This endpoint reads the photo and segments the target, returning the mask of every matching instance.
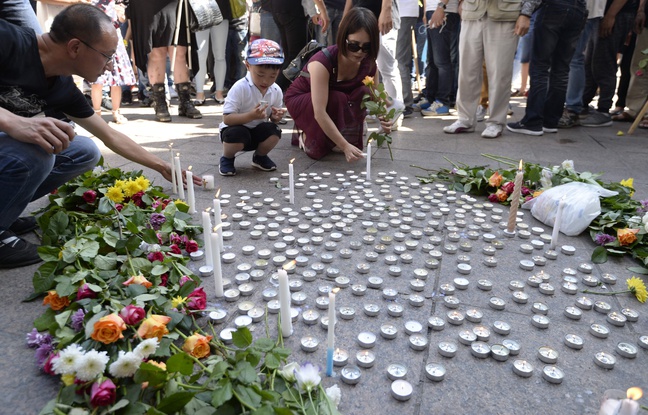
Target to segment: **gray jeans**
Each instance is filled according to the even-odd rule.
[[[398,62],[403,93],[403,99],[405,108],[413,106],[413,99],[411,77],[413,59],[412,48],[412,32],[416,27],[418,17],[405,17],[401,16],[401,24],[398,32],[396,50],[396,59]]]

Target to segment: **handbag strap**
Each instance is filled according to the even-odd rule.
[[[332,62],[332,56],[330,53],[330,52],[327,47],[325,47],[321,49],[322,52],[326,57],[329,61],[331,64]],[[310,78],[310,74],[309,73],[302,70],[299,75],[299,76],[307,78]]]

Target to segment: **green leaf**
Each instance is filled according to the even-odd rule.
[[[136,296],[134,299],[137,303],[142,304],[149,301],[156,300],[159,296],[159,294],[143,294]]]
[[[236,331],[232,333],[232,337],[233,343],[236,347],[241,348],[245,348],[251,345],[253,338],[251,333],[247,327],[241,327]]]
[[[129,405],[130,402],[126,399],[122,399],[110,407],[108,413],[113,413],[122,408],[124,408]]]
[[[186,353],[182,352],[183,353],[177,353],[171,356],[167,361],[167,370],[172,373],[174,372],[178,372],[184,375],[188,376],[193,373],[194,360]]]
[[[236,363],[235,369],[230,372],[230,377],[237,379],[242,383],[247,384],[251,384],[257,380],[257,373],[253,366],[249,362],[245,361],[240,361]]]
[[[60,328],[63,328],[66,324],[72,312],[71,310],[67,310],[55,316],[55,320]]]
[[[75,285],[67,278],[66,278],[61,282],[56,285],[56,290],[57,294],[61,297],[64,297],[69,296],[77,291],[77,289]]]
[[[82,248],[79,250],[78,255],[84,260],[88,262],[92,262],[92,261],[97,255],[100,247],[98,242],[85,240],[80,240]]]
[[[49,308],[34,321],[34,327],[39,331],[45,331],[56,325],[56,319],[55,321],[56,312],[50,308]]]
[[[232,398],[233,396],[232,384],[228,381],[230,380],[223,379],[219,384],[220,387],[213,392],[211,403],[217,409]]]
[[[254,342],[254,348],[255,348],[263,352],[267,352],[271,351],[274,347],[275,346],[275,342],[271,339],[267,338],[261,338]]]
[[[195,392],[182,391],[167,396],[161,401],[157,407],[158,410],[164,413],[169,414],[174,414],[178,412],[184,408],[187,403],[194,398]]]
[[[275,411],[273,410],[272,406],[268,405],[265,405],[252,412],[252,415],[275,415]]]
[[[229,367],[228,363],[225,361],[220,361],[214,365],[211,371],[210,378],[210,379],[217,380],[221,378],[226,372]]]
[[[591,259],[593,263],[605,263],[607,260],[607,250],[605,247],[599,246],[597,247],[596,247],[592,253]]]
[[[37,294],[38,293],[43,293],[53,288],[54,284],[54,280],[56,276],[55,273],[57,269],[57,263],[51,262],[46,262],[38,268],[32,279],[32,283]]]
[[[69,217],[64,211],[60,210],[52,216],[49,222],[48,226],[48,230],[56,234],[65,234],[66,229],[69,224]]]
[[[269,369],[277,369],[281,366],[281,362],[278,356],[272,353],[269,353],[266,357],[264,363]]]
[[[97,209],[97,213],[101,214],[105,214],[104,215],[113,211],[114,206],[111,200],[106,197],[102,197],[99,201],[98,207]]]
[[[98,255],[93,261],[96,268],[100,270],[114,270],[117,266],[117,260],[114,255],[110,256]]]
[[[58,247],[50,246],[38,246],[38,252],[39,256],[46,262],[58,262],[59,258],[58,258],[60,250]]]
[[[241,385],[236,385],[234,388],[240,401],[244,403],[248,406],[254,408],[258,408],[262,400],[260,395],[255,392],[252,388]]]
[[[156,366],[149,363],[143,362],[137,371],[134,376],[134,382],[140,384],[144,382],[149,382],[150,386],[156,386],[166,381],[167,375],[166,371]]]
[[[648,275],[648,268],[640,267],[628,267],[627,269],[631,272],[636,274],[647,275]]]

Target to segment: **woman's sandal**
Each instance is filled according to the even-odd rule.
[[[648,129],[648,115],[647,115],[645,116],[644,116],[638,125],[638,128],[644,129]]]
[[[635,120],[635,117],[624,111],[616,115],[614,115],[610,118],[614,121],[625,122],[631,122]]]
[[[117,124],[123,124],[129,121],[128,120],[128,119],[121,114],[119,110],[114,110],[112,111],[113,117],[113,122]]]

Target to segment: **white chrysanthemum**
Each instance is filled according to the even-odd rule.
[[[95,379],[104,372],[109,359],[106,351],[99,352],[95,350],[92,350],[87,352],[78,362],[76,366],[76,377],[82,381],[90,381]]]
[[[159,345],[159,342],[157,338],[151,338],[143,341],[134,349],[134,353],[138,355],[142,359],[146,358],[155,352]]]
[[[68,415],[89,415],[90,413],[89,411],[81,408],[72,408],[68,413]]]
[[[309,392],[316,388],[319,384],[321,382],[321,378],[319,374],[320,370],[319,367],[315,366],[310,363],[306,363],[305,365],[299,367],[295,372],[295,378],[297,382],[299,389],[303,392]]]
[[[94,176],[98,176],[102,174],[103,172],[103,167],[101,166],[97,166],[93,168],[92,173]]]
[[[562,169],[567,170],[574,170],[574,164],[573,160],[564,160],[561,165]]]
[[[112,376],[120,378],[127,377],[132,377],[141,365],[142,361],[141,356],[134,352],[125,353],[120,350],[118,359],[109,366],[109,372]]]
[[[54,361],[53,365],[53,369],[56,374],[64,375],[67,374],[75,374],[77,363],[84,357],[84,352],[82,348],[77,344],[72,344],[67,347],[59,353],[59,357]]]
[[[286,381],[291,382],[295,382],[295,371],[300,367],[298,363],[294,362],[293,362],[286,364],[279,372],[279,373]]]
[[[647,213],[643,216],[642,221],[643,224],[648,224],[648,213]]]
[[[330,387],[325,390],[326,394],[331,401],[335,404],[336,408],[338,407],[341,401],[341,391],[337,384]]]
[[[648,233],[648,221],[645,225],[645,232]]]
[[[151,252],[157,252],[161,251],[161,246],[158,244],[152,244],[148,246],[148,251]]]

